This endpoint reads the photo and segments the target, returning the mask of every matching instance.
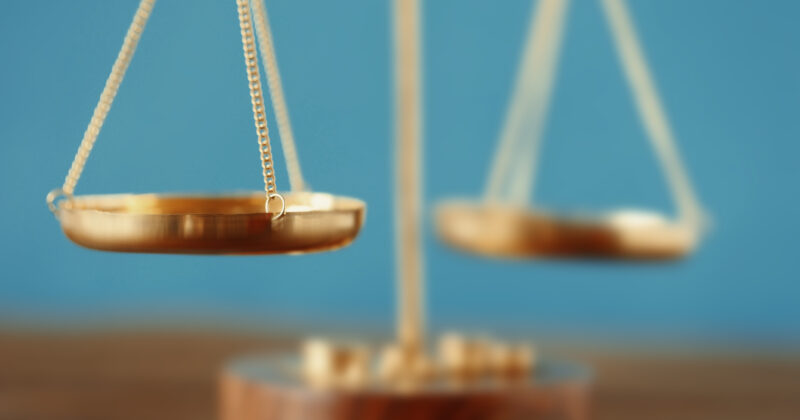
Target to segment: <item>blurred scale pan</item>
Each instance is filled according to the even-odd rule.
[[[455,248],[487,256],[516,258],[555,257],[668,260],[684,257],[697,247],[704,225],[704,212],[693,191],[688,175],[684,169],[670,128],[634,29],[626,4],[623,0],[601,0],[603,9],[643,127],[665,174],[677,208],[677,216],[674,220],[654,212],[640,210],[579,214],[545,212],[531,199],[538,161],[538,156],[555,76],[567,10],[567,0],[539,1],[532,16],[515,86],[483,197],[474,201],[448,201],[438,206],[436,214],[437,231],[443,242]]]
[[[678,222],[671,222],[658,213],[636,210],[618,211],[594,215],[567,215],[552,213],[520,207],[462,202],[448,202],[440,205],[436,212],[436,223],[438,236],[448,245],[461,250],[490,257],[523,258],[552,257],[556,258],[575,257],[646,260],[666,260],[680,258],[693,251],[698,239],[695,230]]]

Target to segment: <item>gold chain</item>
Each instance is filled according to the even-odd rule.
[[[139,40],[153,8],[156,0],[141,0],[111,71],[81,142],[61,189],[53,190],[48,194],[47,201],[51,210],[55,210],[54,201],[60,196],[72,196],[83,170],[115,97],[138,44]]]
[[[264,0],[253,0],[252,8],[257,39],[264,65],[268,86],[282,147],[290,184],[292,191],[304,191],[308,189],[303,177],[296,149],[287,106],[285,101],[282,84],[274,49],[269,21]]]
[[[71,197],[94,145],[138,44],[140,38],[156,0],[141,0],[126,35],[121,49],[116,59],[75,157],[61,189],[52,190],[47,196],[47,204],[54,213],[56,209],[55,201],[60,197]],[[265,210],[269,212],[268,206],[271,199],[278,198],[281,202],[281,209],[273,218],[280,218],[285,212],[285,202],[282,196],[277,193],[268,129],[255,45],[249,0],[237,0],[241,34],[255,124],[257,131],[266,196]]]
[[[249,0],[237,0],[238,12],[242,38],[242,42],[255,124],[256,128],[261,156],[262,171],[267,195],[267,206],[271,198],[278,196],[275,184],[275,179],[266,114],[257,56]]]

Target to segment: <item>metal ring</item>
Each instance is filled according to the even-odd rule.
[[[57,204],[58,199],[62,197],[68,199],[72,199],[72,194],[66,193],[61,187],[56,189],[52,190],[47,194],[46,199],[48,207],[52,213],[56,214],[57,210]]]
[[[269,193],[267,200],[265,204],[265,209],[267,213],[270,213],[269,206],[269,202],[274,198],[279,198],[281,201],[281,207],[280,212],[272,217],[273,221],[278,219],[282,217],[285,213],[286,207],[286,203],[284,198],[281,194],[277,193]]]

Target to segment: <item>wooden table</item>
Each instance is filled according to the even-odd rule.
[[[291,337],[226,334],[163,332],[71,333],[0,333],[0,419],[142,419],[199,420],[216,418],[217,376],[224,361],[232,356],[245,353],[292,349],[296,342]],[[800,419],[800,358],[760,358],[706,354],[660,355],[643,353],[573,352],[595,368],[596,378],[593,399],[593,418],[621,420],[632,419],[760,419]]]

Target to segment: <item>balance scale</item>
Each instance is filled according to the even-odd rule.
[[[396,223],[399,292],[397,339],[374,352],[362,342],[345,343],[309,338],[297,354],[243,357],[229,361],[220,378],[220,412],[222,420],[357,419],[583,419],[589,416],[590,369],[578,364],[538,358],[532,345],[454,333],[444,334],[433,347],[427,343],[423,317],[423,284],[420,212],[422,208],[419,152],[421,147],[420,0],[394,0],[396,124]],[[332,250],[346,246],[356,238],[364,221],[365,204],[358,199],[309,191],[302,176],[280,78],[264,0],[236,0],[248,83],[265,187],[263,192],[209,195],[129,194],[77,196],[73,193],[156,1],[141,0],[63,186],[48,193],[47,202],[68,238],[81,246],[104,251],[195,254],[299,254]],[[674,259],[692,252],[699,238],[702,213],[685,175],[623,0],[601,0],[612,31],[641,116],[666,171],[679,206],[680,218],[674,222],[654,213],[639,211],[586,216],[552,214],[526,204],[558,53],[568,0],[540,0],[534,12],[515,90],[484,200],[450,200],[437,207],[437,230],[444,242],[465,251],[501,258],[589,257],[633,259]],[[259,64],[259,52],[263,62],[289,175],[290,192],[277,191]]]

